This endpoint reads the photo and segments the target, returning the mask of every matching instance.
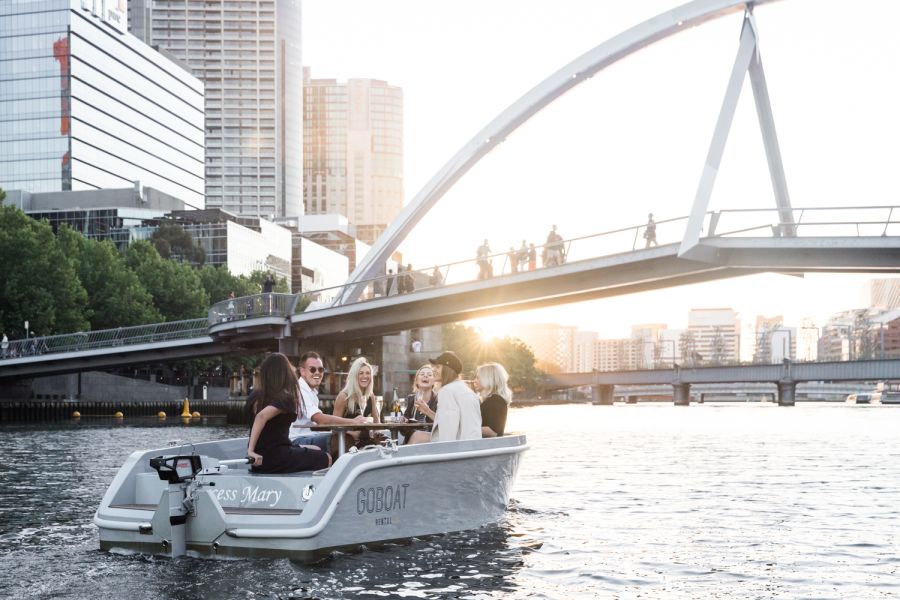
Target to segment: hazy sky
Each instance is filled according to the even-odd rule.
[[[477,165],[439,203],[400,248],[416,267],[470,258],[485,236],[497,252],[527,240],[540,243],[553,222],[567,238],[643,223],[650,211],[660,220],[689,214],[738,43],[742,15],[736,14],[674,36],[608,68],[547,107]],[[558,68],[616,34],[680,3],[660,0],[625,1],[581,0],[304,0],[302,53],[314,77],[383,79],[404,89],[405,196],[408,202],[445,162],[496,115]],[[788,0],[756,9],[761,49],[792,202],[794,207],[900,205],[897,162],[900,133],[900,39],[895,33],[900,3],[890,0]],[[865,305],[864,276],[806,276],[761,275],[512,315],[494,322],[549,321],[576,325],[608,337],[628,335],[632,323],[659,322],[683,328],[690,307],[733,307],[746,322],[758,315],[783,314],[790,325],[809,315],[820,323],[835,311]],[[710,210],[775,206],[748,79],[745,84],[710,205]],[[660,242],[676,241],[682,232],[660,229]],[[886,218],[888,211],[870,211],[864,219]]]

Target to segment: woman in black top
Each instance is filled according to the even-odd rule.
[[[365,357],[359,357],[351,365],[345,387],[341,390],[335,399],[332,414],[345,418],[352,419],[361,415],[370,418],[369,422],[380,423],[380,415],[375,405],[374,384],[372,368]],[[354,430],[345,433],[345,446],[348,448],[352,446],[361,447],[371,444],[380,442],[382,438],[372,435],[366,430]],[[333,454],[337,454],[337,447],[338,439],[336,435],[331,436]]]
[[[512,394],[508,386],[508,375],[504,367],[496,363],[488,363],[477,367],[474,386],[481,399],[482,431],[482,437],[495,437],[504,435],[509,402],[511,402]]]
[[[296,420],[300,404],[296,373],[285,355],[274,352],[264,360],[260,367],[260,384],[247,401],[255,414],[250,434],[247,455],[254,460],[251,470],[264,473],[286,473],[325,468],[331,465],[331,456],[314,446],[292,446],[288,433],[292,423]]]
[[[437,395],[433,392],[434,380],[434,372],[431,364],[426,364],[418,369],[414,382],[414,392],[406,397],[406,408],[403,415],[407,422],[433,423],[437,408]]]

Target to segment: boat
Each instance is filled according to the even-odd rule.
[[[882,403],[881,393],[879,390],[874,392],[858,392],[849,394],[846,398],[846,403],[849,404],[864,405],[862,404],[879,405]]]
[[[342,454],[329,469],[287,474],[259,474],[251,472],[246,456],[247,438],[168,446],[163,449],[136,451],[129,456],[109,486],[94,517],[102,550],[176,556],[187,554],[198,557],[285,557],[304,562],[315,561],[335,550],[353,550],[367,544],[407,540],[411,538],[474,529],[498,520],[506,510],[510,494],[527,441],[523,434],[509,434],[501,437],[400,446],[393,441]]]

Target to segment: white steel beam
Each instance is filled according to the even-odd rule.
[[[610,39],[572,61],[551,75],[512,104],[479,132],[442,167],[394,220],[349,277],[348,282],[359,282],[375,276],[383,271],[386,260],[418,222],[449,189],[484,156],[538,112],[568,90],[580,84],[607,67],[644,48],[680,32],[737,11],[745,11],[749,5],[767,4],[778,0],[694,0],[685,4],[660,14]],[[364,288],[360,286],[348,286],[348,292],[338,297],[333,304],[339,304],[356,299]]]
[[[721,161],[745,77],[756,49],[756,39],[750,20],[745,18],[741,33],[739,46],[713,135],[683,239],[679,251],[679,256],[700,258],[698,244],[702,228],[712,191],[720,166]]]

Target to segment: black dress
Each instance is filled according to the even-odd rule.
[[[431,423],[434,421],[423,413],[418,411],[415,406],[416,393],[407,395],[406,400],[406,409],[403,416],[409,421],[414,421],[424,423]],[[437,396],[432,392],[431,397],[428,403],[428,407],[435,413],[437,409]],[[414,419],[413,417],[413,411],[416,411]]]
[[[481,405],[482,426],[486,426],[493,430],[499,436],[504,435],[508,406],[507,402],[498,394],[493,394],[484,400]]]
[[[296,408],[288,399],[274,399],[266,402],[261,408],[272,406],[283,411],[267,421],[258,438],[255,449],[263,458],[261,467],[251,467],[252,471],[262,473],[288,473],[302,471],[322,469],[328,466],[328,456],[324,451],[292,446],[288,433],[292,423],[297,419]],[[252,401],[248,398],[248,404],[252,405]]]

